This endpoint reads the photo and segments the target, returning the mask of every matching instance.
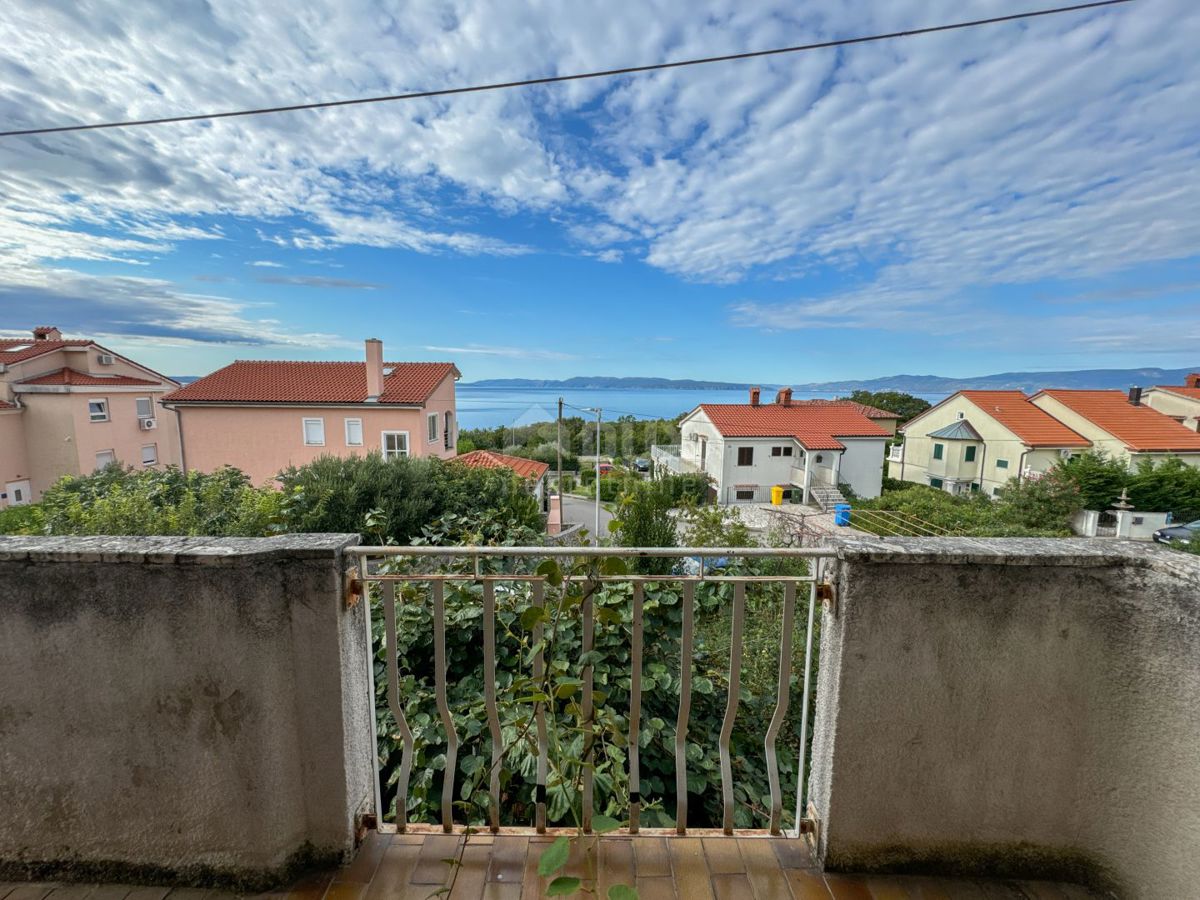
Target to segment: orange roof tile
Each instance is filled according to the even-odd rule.
[[[1194,400],[1200,400],[1200,388],[1195,388],[1183,386],[1165,385],[1154,386],[1154,389],[1169,392],[1179,396]]]
[[[161,382],[122,375],[112,376],[94,375],[66,367],[19,383],[23,385],[103,386],[142,386],[163,387]]]
[[[361,362],[237,361],[164,397],[165,402],[304,403],[365,403],[367,398],[366,364]],[[453,363],[415,362],[387,362],[384,367],[392,370],[384,379],[379,404],[422,405],[445,378],[459,374]]]
[[[513,470],[518,476],[528,479],[539,479],[550,469],[547,463],[499,453],[491,450],[482,449],[469,452],[456,457],[455,461],[471,467],[484,468],[507,468]]]
[[[793,405],[803,404],[808,405],[837,405],[848,406],[857,410],[870,419],[901,419],[899,414],[858,402],[845,399],[817,399],[792,400]]]
[[[71,347],[86,347],[92,345],[92,341],[83,339],[61,340],[0,339],[0,363],[11,364],[23,361],[53,351]]]
[[[1127,448],[1134,451],[1185,451],[1200,452],[1200,433],[1192,431],[1168,416],[1144,404],[1132,405],[1124,392],[1117,390],[1074,390],[1050,389],[1034,394],[1034,399],[1044,395],[1053,398],[1109,434],[1124,442]]]
[[[1076,432],[1031,402],[1029,398],[1020,390],[968,390],[958,392],[1010,431],[1028,446],[1062,448],[1091,446],[1091,441]]]
[[[724,437],[793,437],[809,450],[845,449],[837,437],[891,437],[890,433],[870,420],[855,408],[844,404],[797,404],[794,400],[791,405],[769,404],[755,406],[748,404],[701,404],[699,407]]]

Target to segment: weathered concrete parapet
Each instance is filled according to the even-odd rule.
[[[1144,544],[1080,539],[838,539],[836,606],[823,614],[811,794],[821,824],[820,854],[830,869],[970,873],[1079,879],[1133,898],[1191,897],[1200,883],[1200,593],[1200,558]]]
[[[258,887],[280,879],[305,863],[343,858],[353,849],[356,820],[374,804],[374,747],[364,604],[347,609],[343,599],[344,549],[357,541],[356,535],[294,535],[265,539],[133,537],[0,538],[0,877],[71,877],[98,880],[223,881]]]

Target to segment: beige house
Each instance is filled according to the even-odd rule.
[[[1092,447],[1090,439],[1034,405],[1024,393],[1014,390],[959,391],[908,422],[901,430],[905,442],[891,447],[888,460],[890,478],[918,483],[954,493],[982,492],[995,497],[1011,478],[1045,472],[1062,458]]]
[[[57,327],[35,328],[31,338],[0,339],[0,507],[36,502],[47,488],[62,476],[88,474],[113,462],[142,469],[181,462],[175,415],[158,405],[161,398],[179,386],[175,381],[86,339],[65,340]]]
[[[1200,373],[1192,373],[1185,378],[1185,384],[1180,386],[1156,386],[1145,390],[1142,394],[1142,402],[1154,409],[1174,419],[1193,431],[1200,431]]]
[[[1200,434],[1164,413],[1141,402],[1141,390],[1133,387],[1128,394],[1118,390],[1044,390],[1033,396],[1030,402],[1089,439],[1097,450],[1125,460],[1132,466],[1143,459],[1177,456],[1189,465],[1200,467]]]
[[[247,473],[256,484],[272,481],[283,468],[305,465],[326,454],[343,456],[382,453],[385,457],[416,456],[455,457],[457,442],[455,383],[461,373],[449,362],[383,362],[382,341],[366,340],[366,362],[237,361],[165,397],[164,404],[178,413],[185,467],[207,472],[229,464]]]

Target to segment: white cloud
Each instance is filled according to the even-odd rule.
[[[257,261],[248,262],[247,265],[255,267],[274,268],[285,268],[283,264],[277,262],[265,260],[255,260]]]
[[[573,360],[579,358],[574,355],[556,351],[542,349],[493,346],[471,344],[466,346],[457,347],[451,346],[436,346],[428,345],[422,348],[430,352],[463,355],[479,355],[511,359],[561,361]]]

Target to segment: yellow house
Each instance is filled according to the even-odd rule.
[[[1091,448],[1091,441],[1031,403],[1022,391],[960,391],[908,422],[900,431],[906,436],[903,444],[892,446],[888,460],[890,478],[927,485],[955,494],[979,491],[994,497],[1012,477],[1043,473],[1065,456]]]
[[[1185,384],[1181,386],[1158,386],[1147,389],[1142,396],[1142,401],[1148,406],[1174,419],[1193,431],[1200,431],[1200,373],[1192,373],[1185,378]]]
[[[1164,413],[1141,402],[1141,390],[1133,387],[1128,395],[1118,390],[1044,390],[1030,398],[1033,404],[1089,439],[1097,450],[1126,460],[1131,467],[1142,459],[1176,456],[1189,465],[1200,467],[1200,434]]]

